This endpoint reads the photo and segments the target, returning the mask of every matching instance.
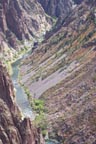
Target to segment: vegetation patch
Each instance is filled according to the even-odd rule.
[[[38,127],[40,127],[42,132],[43,136],[46,136],[47,130],[47,122],[45,113],[46,111],[44,105],[44,101],[39,99],[34,99],[31,101],[31,105],[33,109],[36,113],[37,114],[35,120],[34,119],[34,124]]]
[[[34,122],[33,120],[34,126],[35,124],[37,128],[38,127],[41,129],[43,136],[46,136],[47,130],[47,126],[46,113],[45,115],[46,111],[46,110],[44,106],[45,105],[43,100],[39,99],[33,99],[32,95],[31,95],[29,90],[28,89],[28,88],[23,85],[22,85],[27,96],[31,106],[34,111],[35,111],[36,115]]]

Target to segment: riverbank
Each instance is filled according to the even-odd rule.
[[[16,90],[16,101],[19,107],[20,108],[23,115],[23,117],[31,117],[29,118],[34,119],[34,116],[35,118],[33,111],[32,113],[32,109],[27,98],[27,96],[24,91],[20,84],[18,82],[18,77],[19,69],[19,65],[21,61],[22,58],[19,59],[15,62],[12,64],[12,67],[13,73],[11,77],[13,82],[14,87]]]
[[[5,61],[4,63],[7,68],[8,71],[11,76],[13,72],[12,71],[12,67],[10,66],[20,59],[22,59],[23,56],[26,55],[27,52],[28,54],[29,50],[30,52],[33,46],[34,41],[30,41],[32,42],[27,42],[25,43],[27,44],[23,45],[23,49],[19,50],[21,51],[16,52],[16,53],[11,61],[6,61],[8,62]]]
[[[40,122],[41,120],[42,124],[42,128],[44,128],[43,134],[46,135],[47,131],[46,132],[46,127],[44,127],[48,124],[46,123],[45,125],[45,119],[43,113],[40,112],[44,110],[44,106],[41,100],[40,102],[38,99],[38,103],[36,100],[35,102],[35,106],[36,106],[34,110],[32,108],[30,105],[30,100],[28,100],[28,93],[26,93],[24,89],[20,84],[18,81],[19,67],[20,63],[24,56],[27,56],[25,55],[27,54],[23,55],[23,57],[19,59],[12,64],[13,73],[12,75],[12,79],[14,86],[16,90],[16,100],[19,107],[20,108],[23,115],[23,117],[28,117],[33,121],[35,119],[37,123],[38,123],[38,119],[39,121],[39,127],[41,123]],[[47,144],[57,144],[55,141],[51,140],[47,140],[46,143]],[[34,112],[35,110],[39,111],[40,115],[37,114],[37,121],[35,118],[35,114]],[[37,124],[33,122],[34,124],[38,125]]]

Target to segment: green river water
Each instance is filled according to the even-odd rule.
[[[18,67],[22,59],[30,53],[25,54],[22,58],[21,58],[17,60],[17,61],[12,64],[13,74],[12,75],[12,79],[14,86],[16,90],[16,101],[21,110],[22,114],[27,117],[29,117],[33,120],[35,117],[34,112],[33,112],[31,107],[27,98],[27,96],[24,91],[23,89],[18,82],[18,75],[19,71]],[[58,143],[51,140],[47,140],[46,143],[47,144],[56,144]]]

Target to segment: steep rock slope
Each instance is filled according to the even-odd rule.
[[[17,106],[15,102],[15,96],[14,94],[12,81],[10,79],[8,73],[7,73],[5,68],[3,67],[1,63],[0,64],[0,144],[44,144],[44,142],[39,129],[34,128],[29,118],[25,118],[22,120],[20,111]]]
[[[53,1],[49,0],[38,0],[39,4],[40,2],[41,4],[44,9],[46,13],[57,20],[55,25],[52,30],[52,31],[47,32],[46,36],[45,37],[47,40],[51,35],[52,37],[53,33],[57,32],[60,27],[61,25],[62,27],[62,24],[67,16],[70,14],[77,5],[82,4],[80,3],[84,0],[66,0],[68,1],[64,0],[58,0],[60,1],[56,0],[51,0]]]
[[[37,50],[34,51],[32,55],[23,62],[21,68],[21,75],[22,79],[21,82],[27,87],[34,98],[42,98],[45,102],[45,106],[47,109],[47,118],[49,126],[48,129],[51,137],[56,137],[65,144],[74,144],[72,143],[81,144],[95,144],[96,142],[96,82],[96,68],[95,70],[96,64],[96,9],[95,11],[96,4],[95,0],[89,1],[91,0],[86,0],[80,5],[76,7],[73,11],[63,22],[60,28],[52,37],[48,39],[42,44],[38,46]]]
[[[68,14],[72,9],[73,2],[71,1],[73,0],[67,0],[69,1],[63,0],[58,0],[60,1],[56,0],[38,0],[41,4],[43,7],[45,11],[45,12],[51,16],[56,17],[60,17],[60,16]]]
[[[32,38],[41,36],[41,35],[45,33],[45,31],[50,29],[51,25],[48,21],[48,18],[46,18],[45,13],[43,9],[40,5],[36,0],[24,0],[26,1],[20,0],[1,0],[0,3],[0,53],[3,53],[3,55],[2,57],[6,56],[6,53],[8,57],[10,60],[9,54],[10,56],[10,49],[7,48],[10,47],[11,47],[17,50],[19,50],[22,48],[21,46],[22,42],[24,45],[24,41],[27,40],[32,40]],[[14,54],[14,51],[13,52]]]

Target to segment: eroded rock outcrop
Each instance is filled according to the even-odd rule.
[[[21,47],[22,43],[24,44],[24,41],[28,40],[32,40],[33,38],[37,38],[46,33],[45,32],[45,31],[50,29],[51,25],[52,24],[50,20],[47,20],[50,18],[46,18],[45,12],[44,11],[40,4],[35,0],[13,0],[1,0],[0,3],[0,41],[1,49],[4,49],[3,50],[3,56],[4,54],[4,53],[8,55],[9,48],[8,51],[6,47],[11,47],[15,49],[15,50],[19,50],[23,47]],[[0,49],[0,51],[1,53],[2,51]]]
[[[38,0],[39,4],[40,2],[41,4],[42,5],[44,9],[47,14],[53,17],[59,17],[63,16],[63,18],[67,16],[65,15],[68,15],[77,4],[82,4],[80,3],[84,0],[66,0],[68,1],[64,0],[58,0],[60,1],[56,0]]]
[[[7,72],[6,73],[6,68],[3,67],[1,63],[0,64],[0,144],[44,144],[44,142],[41,133],[40,135],[40,130],[36,129],[32,124],[32,123],[29,118],[24,118],[24,120],[22,120],[21,113],[15,102],[15,97],[13,87],[12,81],[11,81]]]
[[[46,12],[47,13],[52,16],[55,17],[53,16],[60,17],[62,15],[66,15],[67,14],[72,10],[72,6],[73,4],[72,0],[67,0],[69,1],[63,0],[58,0],[60,1],[56,0],[38,0],[41,4]]]
[[[53,31],[49,31],[46,35],[46,39],[47,39],[51,36],[52,36],[54,32],[58,31],[58,30],[62,25],[63,22],[66,21],[67,16],[70,15],[73,10],[77,5],[82,4],[80,3],[84,0],[78,0],[80,1],[76,0],[38,0],[39,4],[40,2],[42,6],[47,14],[54,18],[57,18],[57,21],[55,27],[51,30]]]
[[[13,33],[18,40],[30,39],[30,37],[38,35],[40,33],[41,35],[41,31],[45,31],[49,26],[50,28],[50,24],[47,23],[44,11],[37,1],[33,0],[34,1],[27,0],[29,1],[18,0],[20,1],[16,0],[15,1],[9,0],[10,1],[6,0],[8,1],[1,1],[0,4],[0,28],[3,33],[7,36],[9,37],[8,32],[8,31]]]

